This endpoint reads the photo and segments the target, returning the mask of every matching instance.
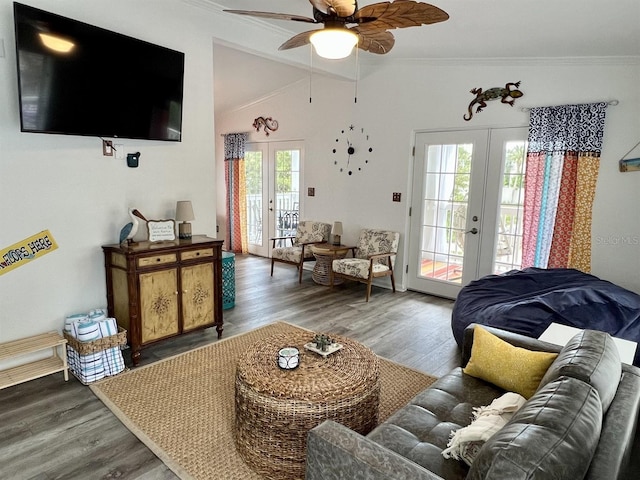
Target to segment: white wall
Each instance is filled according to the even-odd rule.
[[[358,83],[358,103],[354,104],[354,83],[313,76],[312,103],[308,104],[309,86],[304,81],[283,93],[256,104],[216,116],[216,133],[251,130],[251,122],[258,116],[271,116],[279,121],[279,129],[266,139],[263,133],[251,132],[250,141],[305,139],[305,169],[302,192],[305,196],[303,217],[321,220],[342,220],[345,230],[344,241],[353,243],[361,227],[382,227],[402,232],[404,242],[408,229],[408,201],[412,160],[411,151],[416,131],[489,127],[527,126],[529,116],[520,107],[543,106],[617,99],[621,103],[608,109],[604,143],[594,211],[592,265],[594,274],[640,293],[640,217],[636,207],[640,200],[640,172],[619,173],[618,160],[638,141],[640,101],[640,66],[636,64],[615,64],[585,60],[581,62],[548,62],[538,61],[539,65],[512,64],[496,65],[471,64],[465,65],[437,64],[421,62],[395,62],[367,73]],[[375,151],[372,163],[360,174],[349,177],[335,171],[330,150],[339,131],[352,123],[363,128],[370,134]],[[494,102],[468,122],[462,118],[473,96],[468,92],[475,87],[490,88],[521,80],[524,94],[513,107]],[[216,134],[218,167],[218,193],[225,187],[222,172],[222,139]],[[399,285],[404,285],[404,256],[401,250],[396,267]],[[224,227],[224,199],[218,198],[218,222]],[[402,192],[402,203],[392,203],[392,192]],[[305,197],[309,186],[316,187],[316,197]]]
[[[189,8],[177,10],[180,3],[173,0],[136,1],[118,0],[87,2],[80,0],[52,0],[28,1],[31,5],[174,49],[185,53],[185,73],[183,119],[183,141],[179,143],[118,139],[115,143],[122,143],[126,152],[141,152],[139,168],[128,168],[125,161],[103,156],[99,138],[20,133],[13,25],[12,0],[0,0],[0,38],[4,43],[5,56],[0,58],[0,202],[3,220],[0,229],[0,248],[5,248],[44,229],[49,229],[59,246],[58,250],[0,276],[0,342],[61,328],[66,315],[106,305],[105,273],[101,245],[117,242],[120,228],[128,222],[127,208],[134,205],[149,219],[174,218],[176,200],[192,200],[196,218],[192,225],[194,233],[215,236],[215,183],[212,36],[200,12]],[[129,74],[118,70],[118,58],[105,59],[106,75],[118,76]],[[105,98],[105,108],[109,108],[109,100]]]

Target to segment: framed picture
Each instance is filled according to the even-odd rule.
[[[640,171],[640,158],[634,158],[632,159],[624,160],[620,160],[619,163],[619,169],[621,172],[634,171]]]
[[[148,241],[153,242],[172,241],[176,239],[175,232],[175,221],[171,219],[166,220],[148,220],[147,224],[148,232]]]

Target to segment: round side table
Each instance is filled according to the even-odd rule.
[[[276,480],[290,480],[304,478],[307,436],[308,431],[329,418],[365,435],[377,425],[380,387],[378,358],[368,347],[344,337],[331,335],[335,342],[342,344],[343,348],[325,357],[305,349],[304,345],[314,339],[313,331],[269,336],[253,344],[240,356],[236,367],[235,388],[235,444],[240,455],[252,469],[266,478]],[[283,370],[277,366],[279,350],[284,347],[296,347],[300,353],[299,366],[292,370]]]
[[[332,268],[332,261],[335,259],[340,259],[345,257],[350,249],[351,248],[344,245],[335,245],[328,243],[324,243],[320,244],[315,244],[311,246],[311,250],[315,257],[316,261],[312,274],[313,281],[318,284],[327,286],[331,285],[330,277]],[[340,278],[334,278],[333,285],[338,285],[344,282],[344,279]]]

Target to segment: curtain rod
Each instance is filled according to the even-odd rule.
[[[612,106],[618,105],[619,104],[619,100],[615,99],[605,102],[609,105]],[[520,110],[524,112],[528,112],[529,111],[533,108],[537,108],[535,107],[522,107]],[[593,103],[600,103],[598,102],[590,102]]]
[[[224,133],[220,134],[221,137],[225,137],[223,136],[233,134],[238,134],[243,133],[248,135],[253,132],[249,131],[245,131],[247,132],[240,132]]]

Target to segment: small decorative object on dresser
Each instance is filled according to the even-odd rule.
[[[191,201],[178,201],[176,207],[176,221],[182,222],[179,225],[179,239],[189,239],[192,237],[192,233],[191,224],[188,222],[195,220],[195,218]]]
[[[148,232],[148,240],[153,243],[158,242],[171,241],[175,240],[175,221],[170,219],[166,220],[148,220],[147,224]]]
[[[119,243],[127,242],[131,242],[137,232],[139,228],[139,219],[146,221],[148,220],[136,209],[130,207],[128,211],[132,221],[128,223],[121,229],[119,237]]]

